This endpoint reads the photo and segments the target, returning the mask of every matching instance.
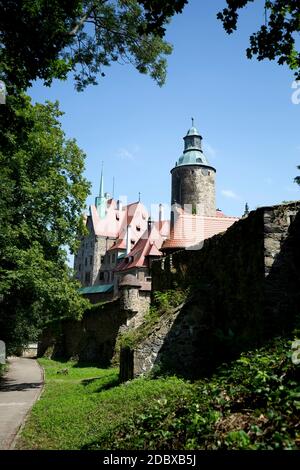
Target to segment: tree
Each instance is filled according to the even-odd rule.
[[[88,304],[78,294],[79,284],[71,279],[71,274],[66,265],[66,253],[63,247],[69,245],[73,251],[76,247],[76,236],[83,228],[82,212],[89,189],[89,185],[82,175],[85,155],[78,147],[75,141],[66,139],[58,119],[61,115],[57,104],[48,103],[32,105],[29,98],[24,95],[11,97],[5,108],[7,121],[12,125],[0,128],[0,170],[1,174],[0,189],[0,318],[1,339],[8,342],[9,350],[34,338],[48,320],[68,316],[80,316]]]
[[[254,55],[259,60],[267,59],[272,60],[276,59],[280,65],[287,64],[290,69],[294,70],[296,78],[300,80],[300,52],[299,47],[300,17],[300,4],[299,0],[266,0],[264,7],[264,23],[257,32],[253,33],[250,37],[250,45],[247,49],[247,57],[251,59]],[[227,0],[227,7],[223,11],[218,13],[217,18],[221,20],[227,33],[230,34],[237,29],[237,23],[239,15],[239,11],[255,0]]]
[[[298,177],[295,177],[295,182],[300,185],[300,176],[296,176]],[[297,169],[300,170],[300,166],[297,166]]]
[[[84,161],[84,155],[75,142],[66,139],[58,120],[61,114],[57,104],[32,105],[24,93],[34,80],[39,78],[49,85],[54,78],[65,79],[70,71],[74,71],[76,88],[81,90],[90,83],[96,83],[99,76],[104,75],[103,68],[115,61],[131,62],[142,73],[148,73],[161,85],[165,81],[166,67],[165,56],[171,53],[171,46],[163,40],[165,32],[164,26],[176,12],[181,12],[186,0],[87,0],[0,0],[0,77],[6,84],[9,94],[5,106],[0,106],[0,220],[1,224],[0,241],[0,326],[1,338],[8,342],[10,351],[36,336],[48,320],[68,316],[80,316],[87,304],[78,294],[78,284],[72,279],[66,263],[65,245],[75,249],[75,238],[83,228],[81,216],[89,186],[82,176]]]
[[[68,72],[73,71],[77,89],[81,90],[89,84],[97,84],[97,77],[104,76],[103,68],[116,61],[132,63],[139,72],[149,74],[160,85],[164,84],[166,73],[166,56],[172,52],[172,46],[163,40],[165,32],[164,26],[175,13],[181,12],[187,0],[167,0],[163,2],[156,0],[52,0],[0,0],[0,62],[2,66],[0,79],[19,88],[26,89],[36,78],[42,78],[48,86],[53,78],[66,79]]]

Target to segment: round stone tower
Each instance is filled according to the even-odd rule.
[[[216,169],[210,166],[206,157],[203,152],[201,143],[202,137],[194,126],[194,123],[192,119],[192,126],[189,130],[184,138],[184,149],[183,154],[179,159],[175,166],[171,171],[172,179],[172,184],[171,205],[176,204],[182,207],[187,212],[209,216],[216,216],[215,187],[215,179]]]

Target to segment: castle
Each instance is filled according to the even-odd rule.
[[[108,366],[118,353],[118,346],[123,335],[146,323],[147,329],[140,328],[135,338],[131,337],[130,346],[125,342],[120,351],[120,377],[123,381],[147,373],[154,368],[182,375],[192,379],[210,371],[218,364],[251,347],[256,347],[272,337],[289,333],[299,326],[300,292],[300,200],[275,206],[260,207],[238,221],[235,217],[227,217],[215,206],[215,181],[216,169],[210,165],[202,149],[202,137],[193,125],[184,138],[184,151],[172,170],[171,221],[165,220],[160,209],[158,221],[153,222],[141,201],[124,206],[104,193],[103,172],[101,176],[100,191],[86,219],[88,234],[82,238],[80,248],[74,263],[76,274],[82,285],[80,292],[96,304],[88,309],[81,320],[66,319],[46,329],[39,343],[39,355],[50,353],[51,357],[77,357],[83,361],[95,361],[102,367]],[[156,295],[175,299],[175,306],[170,301],[167,311],[162,310],[154,322],[147,322],[151,296],[155,300]],[[177,293],[183,301],[179,304]]]
[[[95,199],[95,204],[89,207],[89,214],[86,218],[87,235],[82,237],[79,249],[74,261],[74,268],[77,278],[82,284],[81,293],[89,297],[92,302],[118,297],[120,288],[130,287],[149,300],[151,288],[151,265],[154,260],[180,249],[199,249],[204,240],[224,231],[238,219],[234,217],[228,217],[216,208],[215,195],[215,181],[216,169],[210,165],[202,149],[202,138],[193,122],[184,139],[184,151],[172,170],[171,210],[170,221],[163,218],[162,204],[159,209],[159,221],[152,221],[145,206],[139,201],[123,206],[121,201],[113,199],[104,191],[103,168],[101,174],[99,195]]]

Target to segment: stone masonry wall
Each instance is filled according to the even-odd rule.
[[[118,300],[94,306],[86,313],[81,321],[67,320],[51,325],[44,332],[39,342],[38,355],[41,356],[45,354],[53,358],[58,357],[70,358],[72,357],[84,362],[90,362],[97,363],[100,367],[105,367],[109,365],[114,353],[115,345],[117,336],[122,325],[126,325],[126,319],[125,312],[120,311],[119,299]]]
[[[151,299],[151,292],[143,291],[135,287],[129,288],[122,288],[120,291],[120,307],[121,311],[123,311],[127,318],[127,324],[128,328],[136,328],[141,325],[143,321],[145,316],[149,310]]]
[[[181,166],[175,167],[172,171],[172,191],[171,204],[177,203],[182,206],[186,205],[197,206],[197,205],[203,207],[203,215],[208,216],[215,216],[216,211],[215,190],[215,170],[209,167],[205,168],[198,165],[188,165],[186,166]]]
[[[134,376],[148,371],[155,366],[190,377],[196,377],[213,368],[216,364],[232,357],[239,352],[260,344],[267,339],[278,334],[289,334],[299,322],[300,302],[300,202],[277,206],[261,208],[250,213],[248,217],[234,224],[225,233],[206,240],[202,249],[198,251],[181,251],[153,263],[152,268],[153,291],[161,291],[180,288],[190,290],[189,298],[185,305],[162,317],[160,322],[147,337],[136,346],[134,353]]]

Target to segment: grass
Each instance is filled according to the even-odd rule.
[[[18,449],[82,449],[92,447],[95,442],[105,442],[107,435],[112,435],[115,429],[127,423],[135,413],[140,412],[145,408],[148,402],[157,399],[163,395],[179,396],[184,388],[188,389],[190,385],[177,378],[172,378],[156,380],[137,379],[129,383],[118,385],[118,369],[100,369],[88,366],[81,366],[74,362],[62,362],[45,359],[39,359],[40,364],[44,367],[46,375],[46,382],[45,389],[40,400],[35,404],[18,442]],[[69,369],[67,375],[56,373],[65,369]]]
[[[7,369],[7,365],[5,364],[0,364],[0,379],[1,377],[4,373],[5,373]]]
[[[292,342],[285,339],[277,339],[264,347],[241,355],[238,359],[219,368],[214,375],[192,383],[173,377],[152,379],[141,378],[119,385],[116,369],[103,370],[91,367],[82,367],[75,363],[62,363],[44,359],[40,361],[46,371],[46,388],[41,399],[37,402],[23,431],[19,445],[20,449],[154,449],[158,450],[183,449],[225,449],[270,450],[275,449],[300,450],[300,364],[292,360]],[[66,368],[70,372],[66,375],[56,373]]]

